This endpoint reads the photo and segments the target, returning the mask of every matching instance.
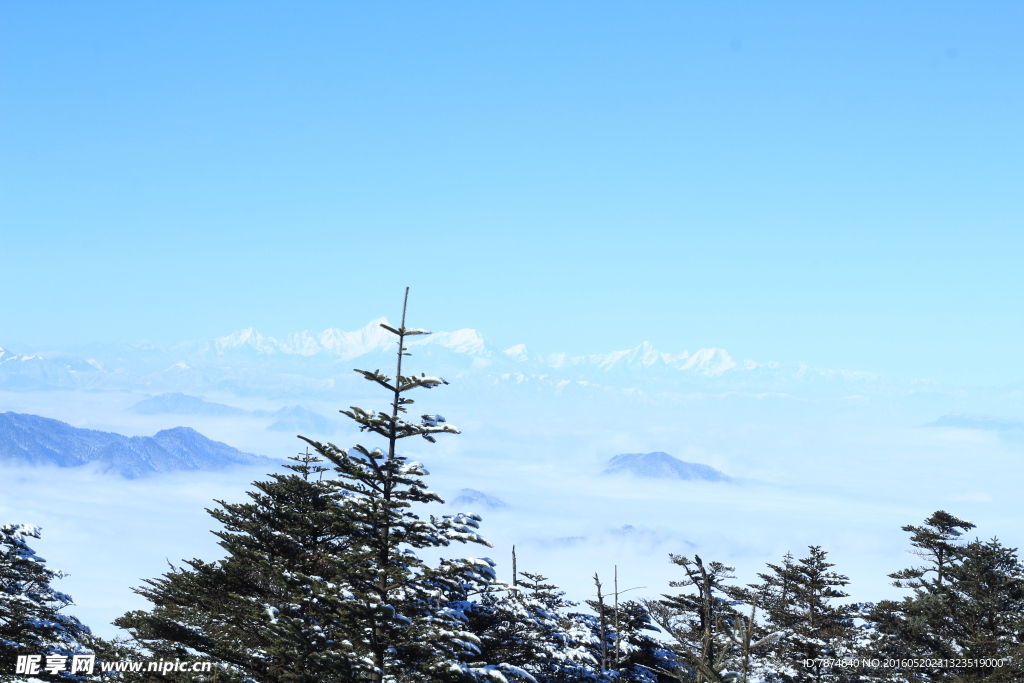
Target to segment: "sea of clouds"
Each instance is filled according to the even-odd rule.
[[[901,525],[918,523],[938,508],[975,522],[981,537],[997,536],[1012,547],[1024,542],[1024,517],[1017,502],[1024,442],[1024,393],[1013,387],[947,387],[856,375],[831,377],[826,386],[780,377],[773,392],[770,375],[752,383],[623,371],[596,387],[594,380],[563,382],[551,368],[522,373],[490,372],[480,353],[451,372],[450,385],[419,393],[413,412],[440,413],[464,432],[433,445],[421,440],[404,444],[404,453],[428,466],[428,485],[449,501],[471,488],[506,504],[492,507],[484,500],[459,509],[483,516],[482,532],[494,547],[447,548],[433,555],[469,554],[494,558],[502,578],[509,579],[511,547],[516,545],[519,569],[546,574],[578,601],[591,597],[595,571],[607,582],[617,566],[621,588],[644,586],[628,597],[657,597],[680,575],[668,554],[695,554],[736,565],[738,580],[746,582],[789,550],[800,557],[809,545],[821,545],[850,581],[851,599],[872,600],[899,595],[885,575],[913,563]],[[60,586],[75,598],[74,613],[103,635],[113,633],[110,620],[145,603],[130,590],[186,558],[220,558],[207,509],[215,499],[242,501],[250,484],[274,469],[266,466],[164,474],[132,481],[86,469],[27,468],[9,465],[1,470],[0,521],[34,523],[44,528],[35,549],[54,566],[70,573]],[[116,390],[0,390],[0,409],[58,418],[76,426],[141,436],[182,424],[241,450],[282,459],[305,446],[293,434],[269,429],[272,412],[293,404],[342,424],[330,435],[307,434],[342,445],[381,445],[346,424],[337,411],[350,405],[384,409],[387,398],[367,383],[348,383],[329,393],[194,391],[206,400],[245,409],[238,415],[137,414],[131,407],[154,394],[144,387]],[[664,451],[684,461],[709,464],[733,478],[731,482],[678,481],[602,475],[607,460],[618,453]],[[414,371],[433,371],[429,361],[457,364],[425,354],[408,361]],[[451,514],[455,507],[435,505],[432,514]],[[357,361],[331,371],[346,372]]]

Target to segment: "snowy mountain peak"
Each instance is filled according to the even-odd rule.
[[[634,365],[651,366],[659,362],[665,362],[670,356],[657,351],[650,342],[644,341],[643,343],[628,352],[626,356],[628,365]]]
[[[0,362],[19,361],[38,360],[36,361],[42,360],[41,356],[35,355],[16,354],[10,351],[0,347]]]
[[[505,350],[503,353],[516,362],[522,362],[528,359],[526,344],[518,344]]]
[[[701,374],[718,376],[738,365],[724,349],[714,348],[705,348],[699,350],[687,359],[679,369],[686,370],[695,369]]]
[[[447,348],[456,353],[461,353],[473,355],[483,354],[487,351],[485,341],[478,331],[469,328],[465,328],[452,332],[442,332],[422,337],[411,343],[418,344],[436,344]]]
[[[384,347],[394,342],[394,336],[380,326],[389,322],[385,316],[371,321],[363,327],[355,331],[346,332],[336,328],[330,328],[317,335],[317,340],[322,349],[339,355],[344,361]]]
[[[253,328],[248,328],[215,340],[215,347],[219,355],[227,351],[242,348],[251,348],[259,353],[271,354],[276,352],[278,344],[274,339],[266,337]]]
[[[725,350],[716,348],[703,348],[691,355],[687,350],[677,354],[663,353],[654,348],[651,343],[646,341],[634,348],[602,354],[594,354],[587,356],[572,357],[563,353],[549,355],[544,359],[547,366],[555,369],[575,366],[580,367],[591,366],[604,371],[621,368],[630,369],[653,369],[659,367],[682,371],[688,371],[707,376],[719,376],[737,365]],[[511,355],[512,348],[505,353]]]
[[[326,352],[338,355],[343,360],[351,359],[382,347],[392,342],[391,335],[379,326],[383,323],[387,325],[387,318],[377,318],[359,330],[348,332],[335,328],[330,328],[320,333],[311,333],[307,331],[292,333],[280,340],[263,335],[253,328],[244,329],[215,340],[215,347],[219,356],[229,351],[248,348],[262,354],[270,354],[279,353],[292,355],[311,356]]]
[[[284,352],[289,353],[306,356],[314,355],[322,350],[317,338],[305,331],[297,333],[293,333],[286,336],[284,340],[279,342],[280,347]]]

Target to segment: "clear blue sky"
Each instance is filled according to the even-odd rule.
[[[403,286],[413,286],[414,323],[440,329],[475,326],[501,346],[523,342],[540,351],[594,352],[630,347],[646,339],[665,351],[719,345],[735,355],[991,384],[1024,378],[1024,40],[1024,4],[1017,2],[734,3],[718,2],[8,2],[0,13],[0,345],[208,338],[253,325],[270,335],[331,326],[354,328],[381,314],[395,316]]]

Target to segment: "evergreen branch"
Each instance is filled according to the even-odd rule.
[[[419,387],[430,389],[443,384],[450,384],[441,377],[429,377],[422,374],[418,377],[414,376],[398,376],[398,392],[401,393]]]
[[[354,369],[354,371],[363,375],[365,379],[375,382],[389,391],[393,392],[395,391],[395,387],[388,383],[391,379],[378,370],[372,371],[372,372],[359,369]]]
[[[370,431],[387,438],[399,439],[414,436],[422,436],[429,441],[436,442],[432,435],[442,433],[457,434],[461,433],[454,425],[446,424],[444,417],[437,415],[424,415],[420,424],[410,423],[397,416],[375,411],[366,411],[361,408],[353,406],[349,411],[344,410],[338,411],[352,419],[360,425],[360,431]]]
[[[403,326],[401,326],[397,329],[387,324],[381,323],[379,326],[399,337],[421,335],[426,335],[433,334],[429,331],[424,329],[407,329]]]

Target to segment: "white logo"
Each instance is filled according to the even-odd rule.
[[[74,655],[72,658],[72,662],[71,673],[80,673],[93,674],[95,663],[95,655]]]
[[[40,667],[43,660],[43,655],[18,655],[16,662],[16,674],[34,675],[40,673],[41,668],[52,675],[68,670],[68,655],[46,655],[45,660],[45,666]],[[95,664],[95,655],[72,655],[70,673],[78,673],[93,674]]]
[[[38,674],[40,670],[39,665],[42,660],[42,655],[21,655],[17,657],[16,669],[16,673],[21,674]]]

